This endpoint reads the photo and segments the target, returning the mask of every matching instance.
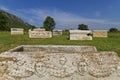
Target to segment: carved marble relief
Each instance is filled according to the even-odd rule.
[[[34,79],[47,80],[47,79],[54,80],[68,80],[66,79],[75,80],[79,79],[83,80],[81,78],[87,75],[92,77],[91,79],[95,78],[95,80],[99,79],[100,78],[108,78],[112,76],[114,73],[120,80],[120,60],[116,53],[112,52],[103,52],[79,53],[45,53],[47,54],[35,53],[28,54],[22,53],[18,53],[6,52],[8,53],[4,53],[0,54],[1,59],[0,62],[0,79],[7,80],[32,80],[33,77],[37,77]]]

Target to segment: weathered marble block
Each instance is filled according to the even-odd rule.
[[[29,38],[51,38],[52,36],[52,32],[50,31],[46,31],[43,29],[35,29],[33,30],[29,30]]]
[[[106,30],[93,30],[93,37],[108,37],[108,31]]]
[[[92,36],[90,35],[92,32],[88,30],[70,30],[69,32],[69,36],[70,40],[92,40]]]
[[[111,51],[97,52],[97,49],[93,46],[67,46],[57,45],[59,46],[51,45],[45,45],[47,46],[41,45],[23,45],[18,47],[17,47],[8,51],[4,52],[0,54],[0,80],[119,80],[120,78],[120,59],[116,53]]]
[[[53,30],[53,36],[62,35],[62,30]]]
[[[23,35],[24,33],[24,29],[22,28],[11,28],[11,35]]]

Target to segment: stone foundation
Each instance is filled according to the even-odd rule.
[[[20,46],[5,52],[0,54],[0,80],[119,80],[120,78],[120,59],[115,52],[110,51],[98,52],[97,53],[97,49],[93,46],[63,46],[57,45],[59,46],[51,45],[46,45],[48,46],[40,45],[33,45],[35,46],[29,45],[24,45]]]

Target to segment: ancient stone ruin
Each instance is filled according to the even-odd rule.
[[[62,30],[53,30],[53,36],[62,35]]]
[[[24,33],[24,29],[22,28],[11,28],[11,35],[23,35]]]
[[[35,29],[31,30],[30,28],[29,33],[29,38],[51,38],[52,36],[52,32],[50,31],[45,31],[45,29]]]
[[[106,30],[93,30],[93,37],[108,37],[108,31]]]
[[[85,30],[69,30],[69,39],[72,40],[92,40],[92,34],[91,36],[92,32],[93,31]]]
[[[8,51],[4,52],[0,54],[0,80],[120,80],[120,59],[115,52],[111,51],[98,52],[97,49],[93,46],[63,46],[57,45],[59,46],[51,45],[45,45],[47,46],[39,45],[24,45],[17,47]]]

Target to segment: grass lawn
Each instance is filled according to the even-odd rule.
[[[15,47],[21,45],[80,45],[93,46],[97,46],[95,47],[99,50],[97,51],[113,51],[117,52],[120,57],[120,32],[114,33],[108,33],[108,38],[93,38],[93,40],[89,41],[79,41],[81,40],[76,41],[72,41],[68,40],[68,34],[65,33],[61,36],[54,36],[53,38],[47,39],[30,39],[28,35],[28,33],[26,33],[23,35],[11,35],[10,32],[0,32],[0,53]]]

